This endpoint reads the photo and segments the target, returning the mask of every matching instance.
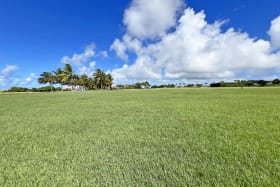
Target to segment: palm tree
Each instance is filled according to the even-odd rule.
[[[79,85],[83,87],[85,90],[87,88],[88,90],[89,86],[89,79],[87,75],[86,74],[82,74],[80,77],[79,81]]]
[[[73,74],[72,66],[69,64],[65,64],[65,65],[62,72],[61,77],[61,83],[64,85],[71,85]],[[72,85],[71,88],[72,90]]]
[[[63,80],[65,84],[70,84],[73,74],[72,66],[69,64],[65,64],[65,66],[63,70],[63,76],[64,74],[63,79]]]
[[[111,89],[112,87],[113,82],[113,78],[111,74],[109,73],[105,75],[105,82],[104,80],[106,88]]]
[[[89,79],[88,77],[88,83],[87,81],[88,89],[96,89],[96,85],[94,79],[90,77]]]
[[[106,75],[101,69],[97,69],[93,75],[94,81],[98,89],[103,89],[105,85],[105,75]]]
[[[53,72],[54,74],[56,79],[56,83],[57,83],[61,84],[61,90],[62,92],[62,82],[64,75],[64,73],[62,69],[60,68],[58,68],[54,71]]]
[[[51,88],[52,93],[53,91],[53,87],[52,85],[56,83],[56,76],[51,73],[53,72],[43,72],[38,79],[38,81],[40,84],[44,84],[49,83]]]
[[[79,75],[75,74],[72,74],[72,77],[70,83],[72,89],[73,84],[75,87],[77,86],[80,86],[80,79]]]

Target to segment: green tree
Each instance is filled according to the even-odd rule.
[[[88,90],[89,89],[91,90],[96,89],[96,85],[94,79],[90,77],[89,76],[87,83]]]
[[[113,82],[113,78],[111,74],[109,73],[105,75],[105,82],[104,80],[105,84],[105,85],[107,89],[111,89],[112,87]]]
[[[86,74],[82,74],[80,77],[79,81],[79,85],[83,87],[85,89],[89,89],[89,78]]]
[[[61,87],[60,85],[62,91],[62,86],[64,74],[63,70],[60,68],[58,68],[54,71],[53,72],[54,74],[56,79],[56,83],[61,84]]]
[[[151,85],[150,84],[148,81],[145,81],[144,84],[145,88],[150,88]]]
[[[104,89],[105,85],[105,78],[106,74],[100,69],[98,69],[94,72],[93,77],[94,81],[97,88],[100,89]]]
[[[266,81],[264,80],[258,80],[257,83],[261,86],[266,86]]]
[[[280,82],[280,80],[279,79],[275,79],[271,82],[275,85],[278,85]]]
[[[54,75],[50,72],[43,72],[38,79],[38,82],[41,84],[45,84],[49,83],[51,88],[52,93],[53,91],[53,87],[52,85],[56,83],[56,76]]]
[[[75,86],[80,86],[80,76],[76,74],[72,74],[72,76],[71,80],[69,84],[71,85],[71,88],[74,89],[72,87]]]
[[[65,64],[64,68],[63,69],[63,73],[61,77],[61,80],[62,84],[67,85],[71,85],[73,76],[73,72],[72,67],[70,64]]]

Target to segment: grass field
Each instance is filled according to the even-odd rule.
[[[90,185],[101,186],[200,186],[280,186],[280,88],[236,88],[220,89],[203,88],[195,89],[126,90],[114,91],[98,91],[73,93],[5,94],[0,96],[0,186],[86,186]]]

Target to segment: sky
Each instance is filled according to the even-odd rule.
[[[280,0],[235,0],[225,1],[185,0],[82,0],[0,0],[0,91],[15,86],[19,86],[31,88],[40,86],[37,82],[39,75],[45,71],[52,71],[68,63],[72,65],[75,73],[92,75],[95,69],[100,68],[113,76],[115,84],[128,84],[140,81],[148,81],[154,84],[163,84],[180,82],[191,83],[212,82],[222,80],[251,79],[272,79],[280,77]]]

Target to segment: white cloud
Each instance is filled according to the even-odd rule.
[[[278,16],[278,17],[271,21],[271,27],[268,33],[269,33],[269,34],[271,38],[272,47],[275,49],[280,48],[280,16]]]
[[[136,59],[132,65],[125,65],[112,71],[112,73],[116,82],[122,82],[130,80],[177,80],[183,80],[187,79],[200,80],[227,79],[233,79],[237,77],[251,78],[256,77],[265,77],[272,74],[278,75],[280,71],[280,52],[274,53],[271,52],[271,45],[270,41],[259,39],[250,38],[248,34],[237,32],[232,28],[223,33],[221,30],[222,22],[208,23],[205,19],[206,16],[204,12],[195,13],[192,9],[188,8],[180,18],[174,31],[161,36],[157,42],[140,41],[137,36],[133,37],[129,28],[128,29],[122,40],[116,39],[119,46],[123,46],[121,52],[118,56],[128,58],[126,51],[130,51],[136,53]],[[269,32],[274,43],[278,44],[278,36],[273,32],[278,30],[278,18],[272,22],[272,26]],[[154,32],[148,33],[145,37],[154,36]],[[131,7],[135,6],[135,0]],[[134,24],[142,24],[140,18],[140,23]]]
[[[33,73],[32,73],[26,78],[25,79],[25,84],[28,84],[34,81],[37,81],[38,76],[37,76]]]
[[[89,76],[92,76],[94,72],[94,70],[96,63],[95,61],[91,62],[90,62],[88,66],[82,65],[84,66],[80,66],[78,67],[79,73],[80,74],[85,74]]]
[[[11,75],[17,70],[18,70],[18,66],[14,65],[6,65],[6,67],[0,71],[0,86],[4,87],[5,86],[9,84],[9,83],[12,79]]]
[[[122,39],[122,41],[121,41],[118,39],[115,40],[111,47],[111,50],[115,50],[116,53],[119,58],[125,61],[129,60],[128,59],[127,51],[131,51],[135,53],[140,53],[142,49],[142,44],[140,40],[136,38],[134,38],[128,34],[125,34]]]
[[[96,45],[92,44],[86,47],[83,53],[77,54],[76,53],[71,56],[73,57],[70,57],[66,56],[62,57],[61,62],[65,64],[70,64],[74,66],[78,71],[77,73],[80,74],[87,74],[88,76],[92,76],[96,63],[95,61],[91,61],[96,55],[95,50],[94,52],[95,46]],[[106,51],[102,51],[100,54],[104,57],[107,55],[108,56]]]
[[[116,81],[116,82],[120,82],[123,81],[128,82],[132,80],[136,80],[134,81],[140,80],[144,81],[145,80],[160,80],[161,78],[161,70],[158,66],[157,68],[157,64],[154,64],[152,58],[151,60],[149,56],[143,56],[145,55],[138,57],[135,63],[132,65],[131,66],[125,65],[121,68],[116,69],[112,71],[112,75]]]
[[[125,61],[129,60],[128,59],[128,54],[127,56],[126,51],[127,47],[118,39],[115,39],[115,40],[111,46],[110,48],[111,50],[115,50],[116,53],[118,57]]]
[[[124,17],[123,21],[127,28],[128,33],[133,36],[143,39],[148,38],[152,39],[153,38],[164,35],[169,28],[176,25],[176,19],[178,11],[182,8],[184,4],[184,0],[133,0],[130,7],[125,11]]]
[[[33,87],[36,87],[38,83],[37,82],[38,76],[33,73],[29,74],[26,78],[20,77],[14,77],[10,80],[9,84],[10,88],[12,86],[27,87],[29,88]]]
[[[183,78],[193,79],[224,78],[229,78],[237,76],[245,71],[249,75],[259,71],[266,70],[273,68],[279,67],[279,55],[275,54],[270,54],[270,43],[261,39],[260,40],[256,40],[249,38],[248,34],[236,32],[232,29],[230,29],[224,33],[221,32],[219,23],[209,24],[205,21],[205,14],[202,12],[196,14],[192,9],[187,9],[179,21],[179,24],[176,31],[163,38],[161,42],[151,46],[148,50],[152,50],[157,63],[161,64],[165,71],[165,76],[168,78],[182,79]]]
[[[4,86],[6,81],[5,77],[4,77],[0,75],[0,86]],[[0,88],[0,90],[1,90],[1,89]]]
[[[17,70],[19,68],[15,65],[8,65],[1,71],[0,75],[4,76],[8,76],[13,72]]]
[[[4,69],[0,71],[0,89],[7,89],[13,86],[27,87],[36,86],[37,86],[37,80],[38,76],[37,76],[33,73],[30,74],[26,77],[18,77],[20,76],[13,74],[18,70],[18,66],[14,65],[7,65]]]
[[[90,58],[94,57],[95,53],[94,48],[95,50],[95,45],[93,44],[91,44],[87,46],[83,53],[79,54],[73,54],[72,57],[65,56],[61,58],[62,63],[67,64],[75,65],[78,66],[82,66],[84,62],[88,61]]]
[[[108,58],[109,56],[107,51],[101,51],[101,53],[100,53],[103,58]]]

